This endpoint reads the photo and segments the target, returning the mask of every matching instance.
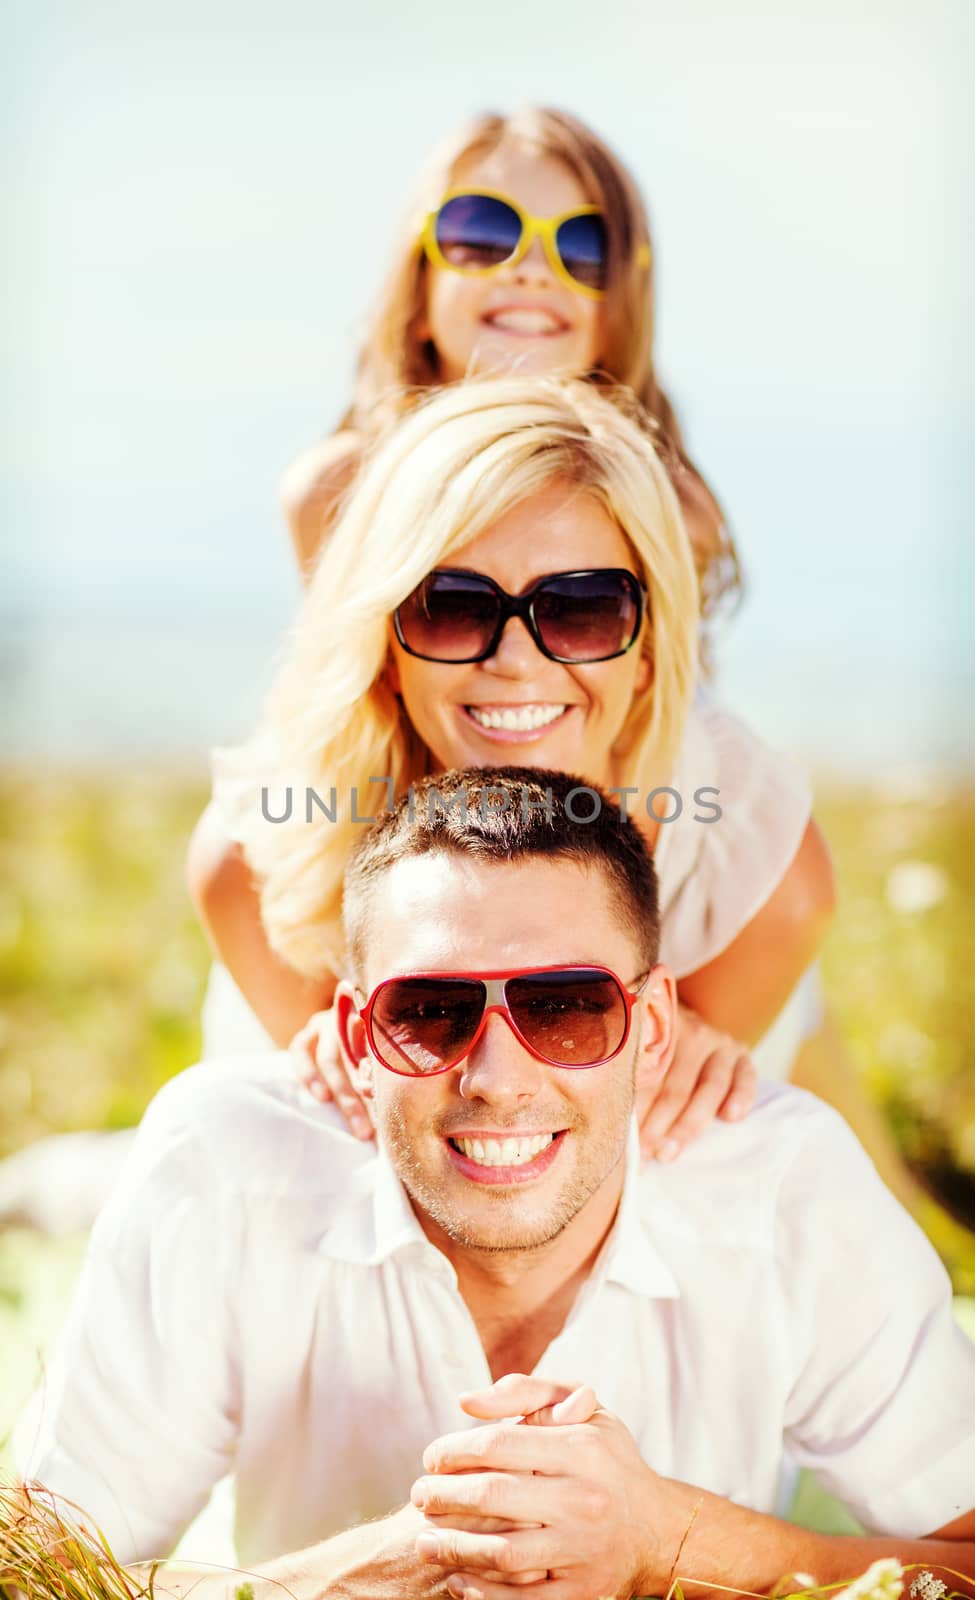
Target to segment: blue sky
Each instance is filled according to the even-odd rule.
[[[0,469],[3,497],[8,731],[17,749],[69,752],[83,726],[85,749],[171,750],[234,735],[248,718],[296,592],[275,494],[289,456],[332,426],[348,396],[357,333],[414,172],[439,134],[476,108],[535,100],[565,104],[593,123],[630,162],[650,202],[659,260],[659,362],[695,453],[729,509],[750,578],[750,597],[722,651],[722,692],[771,737],[822,758],[957,763],[973,677],[963,596],[972,589],[969,497],[972,192],[968,179],[973,8],[949,3],[753,4],[613,0],[594,6],[501,0],[480,12],[432,0],[416,5],[170,5],[14,3],[3,12],[3,181],[8,283]]]

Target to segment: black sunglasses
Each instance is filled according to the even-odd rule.
[[[488,659],[498,648],[505,626],[512,617],[520,617],[540,651],[548,658],[566,664],[593,663],[612,659],[630,650],[641,632],[645,594],[635,575],[626,569],[610,568],[552,574],[540,579],[521,595],[511,595],[486,575],[462,569],[436,569],[392,613],[397,640],[406,652],[421,659],[444,663],[471,663]]]

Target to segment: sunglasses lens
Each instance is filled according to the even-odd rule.
[[[504,990],[511,1016],[526,1042],[541,1055],[558,1065],[570,1067],[591,1066],[611,1058],[619,1049],[626,1034],[627,1007],[618,984],[610,975],[596,970],[581,968],[563,972],[531,974],[508,980]]]
[[[403,643],[415,655],[439,662],[466,662],[481,656],[493,637],[499,614],[499,598],[490,585],[473,575],[439,571],[429,575],[397,609],[396,615]]]
[[[607,246],[606,228],[603,218],[597,214],[588,214],[569,218],[561,224],[556,233],[556,241],[560,257],[567,273],[580,285],[596,290],[603,290],[606,280]]]
[[[641,620],[640,588],[634,576],[624,571],[607,570],[552,578],[539,587],[534,600],[535,623],[546,650],[558,658],[578,663],[606,660],[623,653],[634,643]]]
[[[471,194],[453,197],[442,205],[436,219],[436,239],[443,258],[452,267],[459,270],[481,270],[503,263],[515,252],[521,236],[522,224],[516,212],[504,201],[490,196]]]
[[[377,1055],[385,1065],[400,1073],[422,1075],[439,1071],[467,1053],[483,1014],[485,999],[484,985],[476,979],[424,978],[389,980],[376,994],[371,1016],[372,1043]]]

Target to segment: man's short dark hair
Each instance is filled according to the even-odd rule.
[[[576,777],[543,769],[509,767],[452,771],[420,781],[357,840],[345,872],[343,908],[347,945],[355,970],[362,972],[372,885],[398,861],[435,852],[459,854],[480,861],[501,863],[541,858],[571,861],[603,872],[622,920],[635,938],[647,969],[657,962],[659,942],[657,881],[652,858],[637,827],[604,792]]]

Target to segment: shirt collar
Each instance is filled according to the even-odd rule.
[[[630,1122],[626,1149],[624,1181],[615,1221],[595,1264],[590,1279],[595,1289],[601,1281],[612,1282],[647,1298],[680,1298],[680,1290],[671,1268],[655,1245],[643,1219],[641,1200],[641,1162],[638,1126],[634,1115]]]
[[[333,1224],[327,1229],[319,1244],[320,1251],[333,1258],[368,1265],[378,1265],[396,1255],[412,1252],[418,1259],[424,1259],[441,1273],[445,1270],[453,1278],[453,1269],[447,1259],[427,1238],[417,1219],[405,1190],[394,1170],[382,1142],[377,1140],[378,1148],[372,1158],[359,1168],[347,1190],[346,1200]]]
[[[375,1156],[356,1171],[348,1187],[346,1204],[319,1244],[320,1251],[335,1259],[375,1266],[397,1255],[409,1253],[442,1276],[457,1281],[453,1266],[426,1236],[381,1141]],[[635,1117],[631,1119],[626,1146],[624,1180],[616,1218],[583,1291],[587,1298],[605,1282],[613,1282],[647,1298],[679,1298],[680,1291],[670,1267],[654,1244],[641,1215],[641,1181],[638,1130]]]

